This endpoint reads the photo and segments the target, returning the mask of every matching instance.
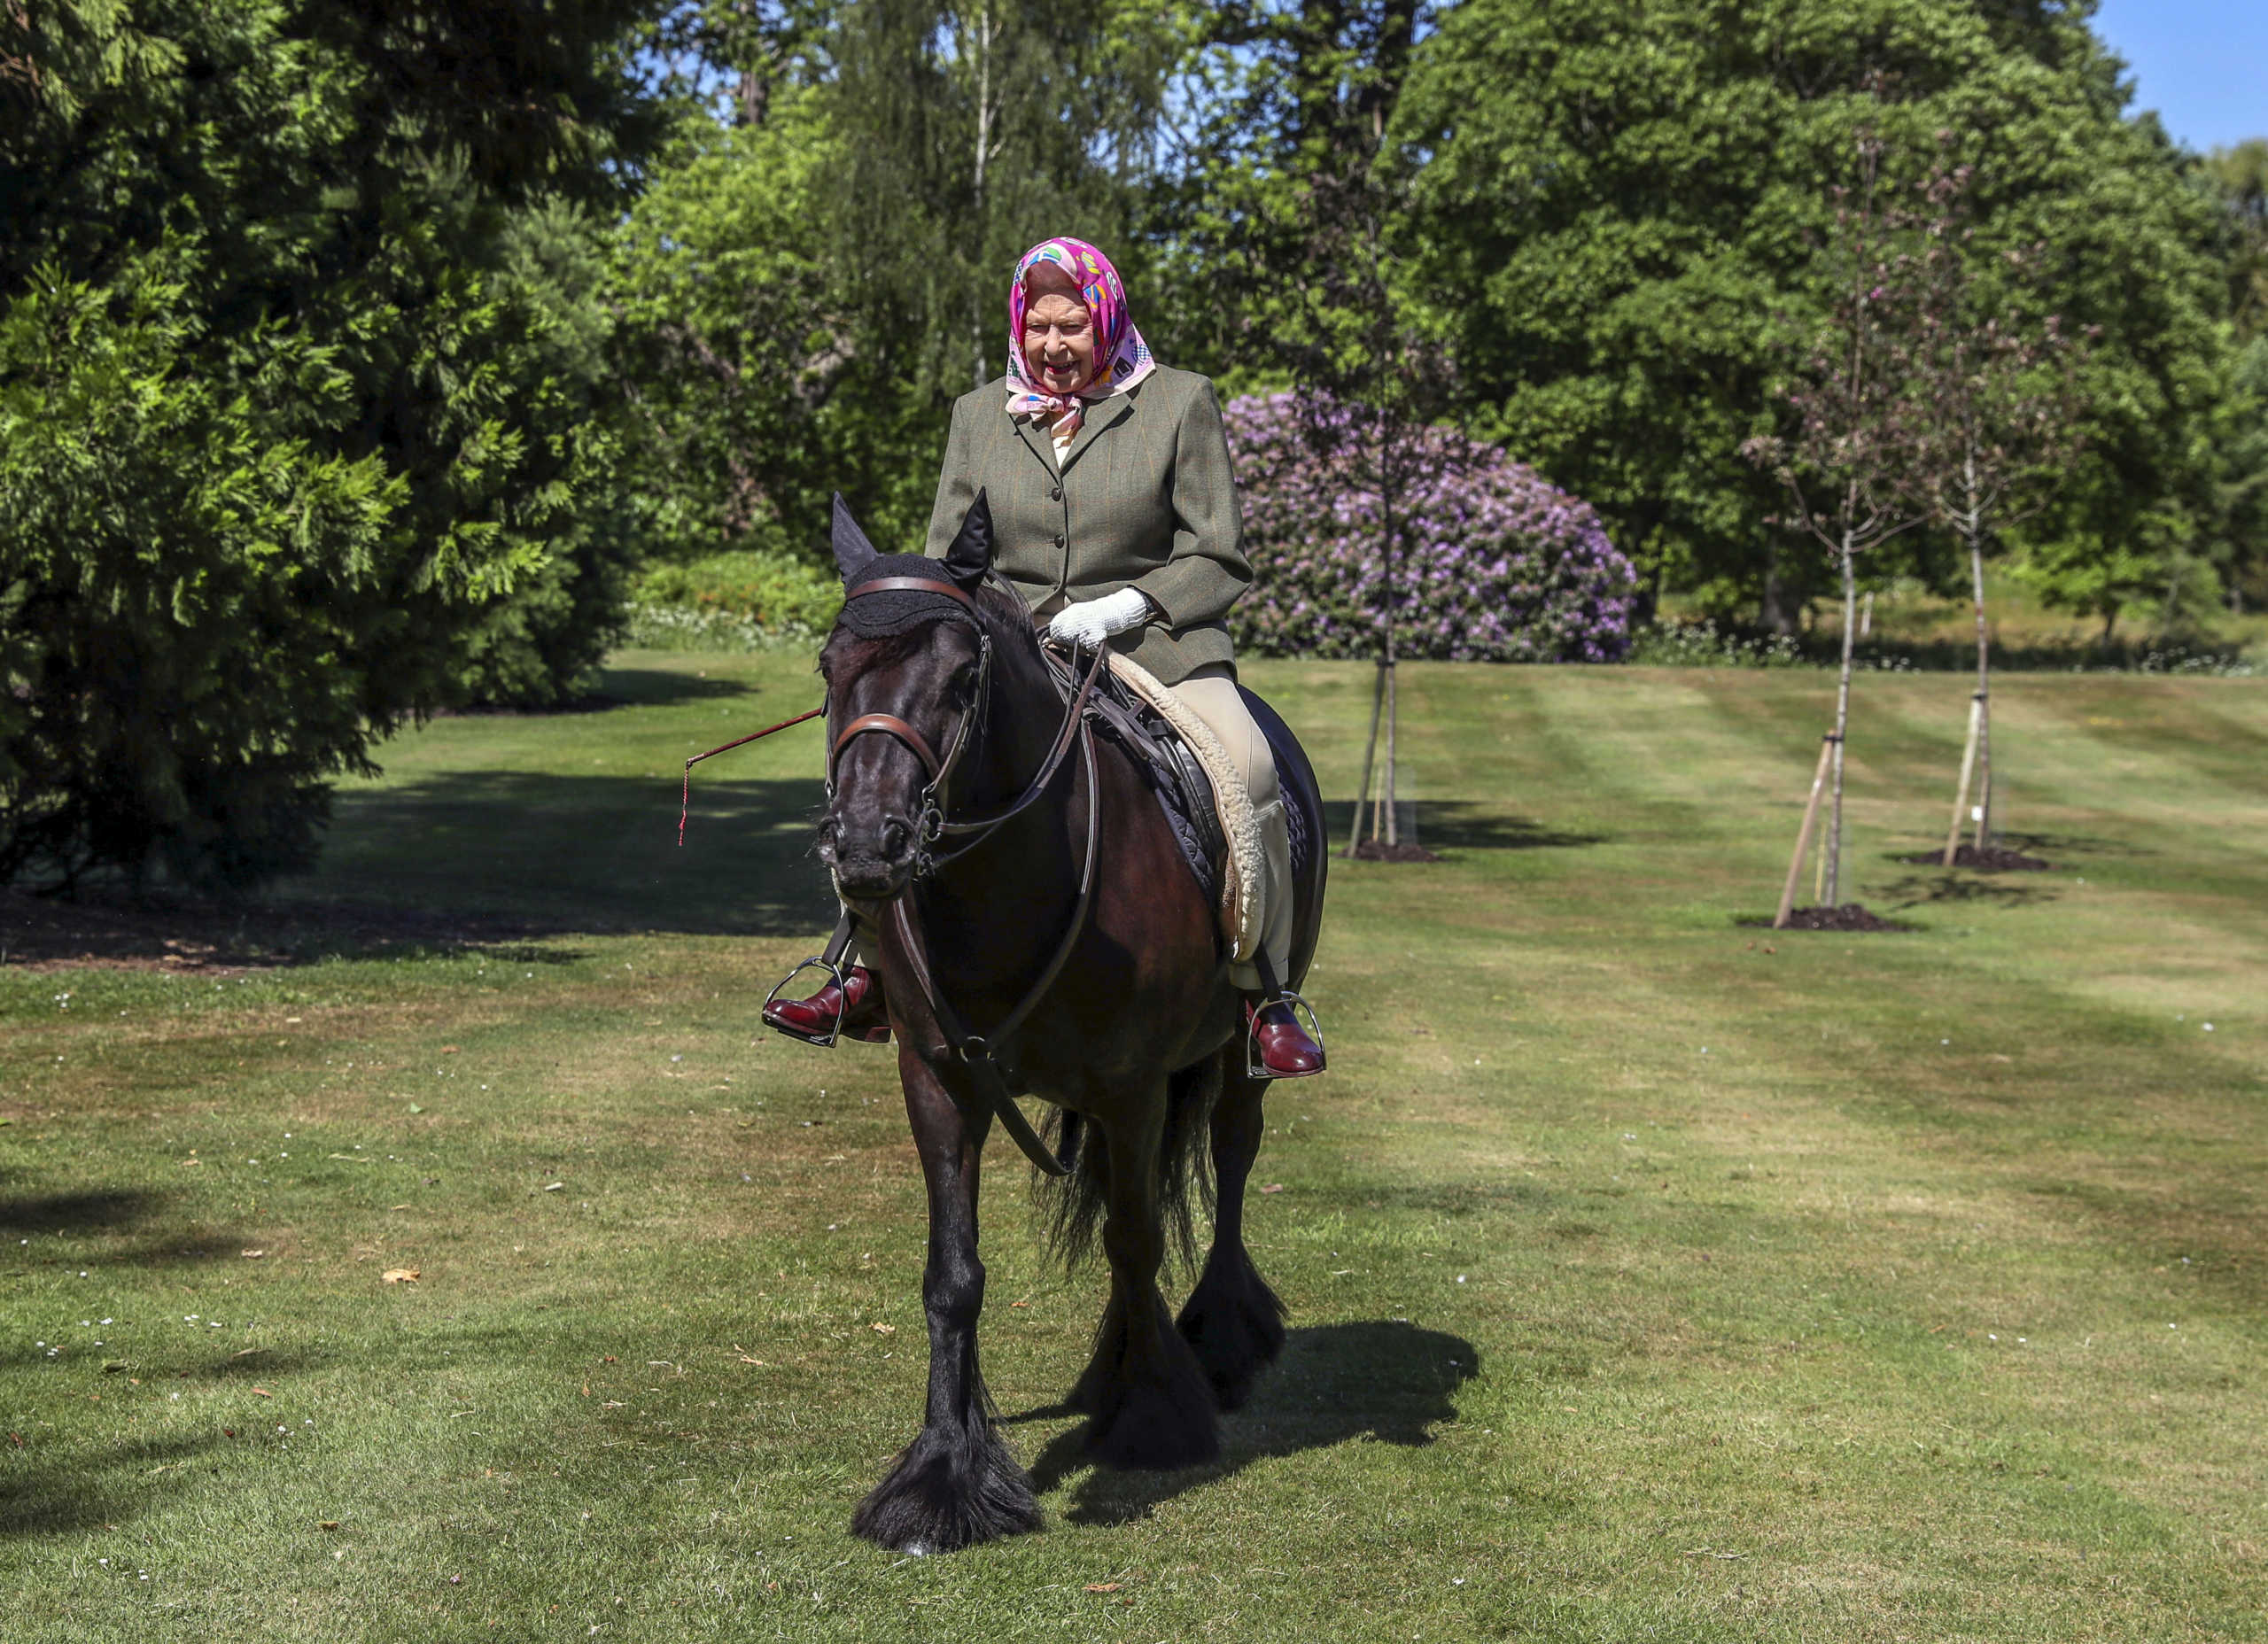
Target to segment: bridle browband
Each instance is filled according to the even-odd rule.
[[[907,962],[908,977],[928,1006],[951,1053],[970,1069],[988,1105],[1033,1164],[1048,1175],[1066,1175],[1068,1167],[1051,1152],[1016,1105],[996,1053],[1038,1005],[1067,963],[1087,923],[1096,880],[1100,803],[1093,732],[1086,721],[1085,708],[1109,655],[1099,644],[1067,706],[1064,718],[1038,770],[1014,799],[990,812],[951,819],[945,812],[944,788],[987,717],[994,650],[975,598],[945,577],[890,576],[863,582],[846,592],[846,602],[877,593],[912,592],[942,594],[965,608],[976,627],[979,642],[978,683],[942,758],[918,729],[900,716],[882,712],[860,715],[843,726],[831,743],[826,787],[830,803],[835,795],[835,772],[844,749],[859,735],[888,734],[915,755],[928,775],[915,826],[915,859],[909,892],[1036,803],[1052,783],[1076,741],[1081,745],[1088,799],[1084,849],[1078,894],[1068,925],[1040,974],[990,1035],[972,1034],[937,987],[929,969],[925,933],[914,896],[903,893],[890,898],[888,913]],[[935,848],[949,836],[960,841],[948,850]]]

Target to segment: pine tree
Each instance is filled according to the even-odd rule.
[[[514,237],[547,200],[602,206],[617,198],[644,128],[626,47],[637,8],[625,0],[409,0],[409,4],[66,0],[0,11],[0,189],[10,231],[0,245],[0,879],[68,887],[96,868],[240,884],[308,859],[324,814],[327,778],[368,766],[373,743],[401,721],[463,697],[470,646],[499,603],[545,576],[603,464],[605,386],[572,340],[568,303],[513,269]],[[490,631],[485,654],[571,668],[552,616],[530,609],[516,641]]]

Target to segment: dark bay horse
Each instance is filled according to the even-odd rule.
[[[930,1229],[922,1288],[931,1352],[924,1427],[854,1514],[856,1533],[903,1552],[942,1552],[1040,1527],[1032,1486],[998,1430],[979,1368],[977,1332],[986,1280],[978,1245],[978,1179],[983,1142],[1008,1088],[1060,1105],[1051,1131],[1063,1175],[1053,1204],[1058,1243],[1075,1259],[1098,1228],[1112,1283],[1091,1360],[1071,1393],[1091,1454],[1111,1466],[1170,1470],[1218,1454],[1217,1412],[1238,1405],[1285,1340],[1282,1305],[1252,1265],[1240,1236],[1245,1184],[1262,1141],[1264,1082],[1249,1074],[1241,1003],[1208,905],[1133,756],[1089,731],[1074,736],[1023,600],[989,573],[992,528],[981,495],[945,559],[879,555],[838,502],[835,535],[847,604],[822,653],[830,741],[830,796],[819,844],[886,994],[906,1106],[926,1183]],[[1312,841],[1299,884],[1290,988],[1297,988],[1314,951],[1324,888],[1320,803],[1312,771],[1278,717],[1248,698],[1278,750],[1280,787]],[[1157,1283],[1170,1243],[1189,1245],[1192,1204],[1213,1202],[1213,1245],[1178,1320],[1169,1315]]]

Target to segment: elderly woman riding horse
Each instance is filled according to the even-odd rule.
[[[1241,520],[1222,418],[1209,379],[1157,365],[1129,314],[1116,270],[1098,249],[1077,239],[1042,242],[1020,260],[1010,291],[1010,372],[955,406],[926,553],[941,557],[981,492],[990,502],[996,546],[993,563],[1059,643],[1090,646],[1107,641],[1148,670],[1216,734],[1241,775],[1258,820],[1266,870],[1261,889],[1266,977],[1286,978],[1291,971],[1290,844],[1273,756],[1237,687],[1233,649],[1223,617],[1252,579],[1241,548]],[[777,1000],[764,1013],[777,1030],[804,1040],[831,1040],[837,1033],[876,1042],[888,1039],[887,1005],[873,972],[857,964],[807,999]],[[1269,1077],[1296,1077],[1320,1072],[1323,1052],[1280,994],[1281,983],[1264,984],[1262,965],[1235,966],[1261,1064]]]
[[[1273,710],[1237,686],[1223,615],[1249,579],[1223,427],[1209,383],[1154,366],[1126,316],[1116,274],[1091,245],[1056,239],[1020,262],[1010,302],[1017,349],[1010,378],[958,403],[926,555],[881,554],[838,501],[835,531],[845,604],[819,660],[827,689],[829,804],[818,842],[846,912],[827,964],[837,979],[811,998],[767,1004],[766,1021],[801,1039],[892,1038],[930,1211],[923,1289],[931,1354],[923,1429],[853,1515],[858,1533],[905,1552],[938,1552],[1039,1527],[1034,1492],[996,1424],[976,1353],[985,1272],[977,1245],[978,1180],[984,1139],[998,1121],[1052,1182],[1057,1242],[1073,1255],[1099,1242],[1112,1281],[1091,1360],[1071,1392],[1090,1454],[1114,1466],[1176,1469],[1218,1454],[1218,1412],[1236,1407],[1285,1341],[1281,1304],[1252,1264],[1241,1235],[1244,1193],[1262,1139],[1268,1081],[1321,1071],[1323,1052],[1290,1008],[1317,942],[1325,875],[1320,796],[1302,751]],[[1146,666],[1211,733],[1218,783],[1243,782],[1258,825],[1242,827],[1237,881],[1262,880],[1258,914],[1239,896],[1234,941],[1169,821],[1136,728],[1100,736],[1089,704],[1115,648],[1130,675]],[[1179,1315],[1168,1314],[1157,1282],[1169,1247],[1193,1252],[1194,1206],[1210,1202],[1213,1243]],[[1051,1148],[1015,1105],[1028,1091],[1057,1105]],[[851,930],[874,967],[834,968]]]

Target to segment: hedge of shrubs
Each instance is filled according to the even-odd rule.
[[[1442,425],[1412,434],[1402,463],[1413,478],[1404,486],[1394,585],[1397,654],[1407,657],[1495,662],[1614,662],[1627,651],[1635,579],[1628,560],[1612,546],[1593,508],[1495,448]],[[1379,540],[1379,500],[1345,410],[1284,392],[1234,399],[1223,408],[1245,508],[1246,547],[1256,579],[1228,618],[1240,652],[1337,659],[1377,655],[1386,591]]]
[[[649,565],[635,585],[628,615],[629,643],[659,649],[747,650],[772,642],[806,641],[827,632],[842,603],[841,583],[830,570],[780,554],[749,550],[718,553],[689,562]]]

